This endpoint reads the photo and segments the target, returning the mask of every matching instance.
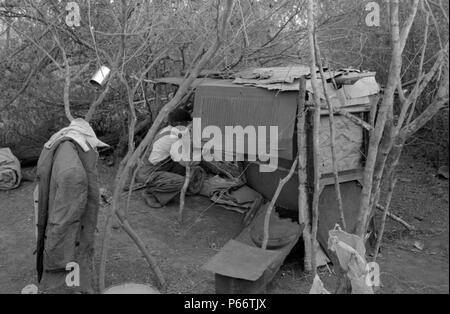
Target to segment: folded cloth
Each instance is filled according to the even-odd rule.
[[[9,148],[0,148],[0,190],[9,190],[17,188],[20,184],[21,180],[21,169],[19,160],[15,157]]]
[[[93,149],[100,147],[109,147],[109,145],[99,140],[96,136],[94,131],[88,122],[83,119],[74,119],[68,127],[64,128],[58,132],[53,135],[48,142],[44,145],[46,149],[51,149],[53,145],[63,138],[69,138],[73,140],[82,148],[85,153]]]

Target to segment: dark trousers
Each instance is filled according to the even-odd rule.
[[[185,168],[178,163],[169,158],[153,166],[148,161],[138,172],[136,178],[136,183],[144,184],[146,185],[145,192],[155,197],[162,206],[167,204],[180,194],[180,193],[185,181]]]

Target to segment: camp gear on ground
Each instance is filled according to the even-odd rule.
[[[37,256],[37,268],[40,290],[45,293],[71,293],[76,292],[89,293],[93,291],[92,284],[94,240],[99,204],[99,189],[97,167],[98,154],[92,149],[86,152],[71,138],[64,138],[55,142],[48,148],[44,148],[39,159],[37,170],[37,181],[39,188]],[[66,270],[67,264],[75,262],[80,266],[80,287],[66,287],[66,276],[70,273]]]
[[[220,191],[216,191],[211,197],[211,201],[224,208],[230,210],[238,212],[243,214],[247,212],[252,207],[253,203],[260,195],[260,194],[249,187],[245,185],[241,187],[236,189],[229,189]]]
[[[44,145],[46,149],[51,149],[54,144],[59,142],[63,138],[69,138],[76,142],[85,152],[100,147],[109,147],[109,145],[99,140],[96,135],[94,131],[87,121],[83,119],[74,119],[69,126],[61,130],[52,136],[48,142]]]
[[[206,179],[200,192],[200,194],[207,197],[216,204],[228,210],[244,213],[248,211],[252,206],[256,199],[262,196],[261,195],[249,187],[241,180],[237,178],[223,178],[219,176],[213,176]]]
[[[15,157],[9,148],[0,148],[0,190],[9,190],[17,188],[20,184],[21,180],[21,168],[19,160]]]
[[[288,219],[281,219],[276,211],[272,211],[270,219],[269,228],[269,237],[267,247],[267,249],[278,249],[283,247],[294,241],[297,236],[299,232],[300,226],[296,223]],[[256,218],[251,231],[251,237],[254,243],[259,247],[261,247],[263,242],[264,236],[264,229],[265,215],[260,215]],[[265,213],[269,205],[269,203],[261,207],[261,211]]]

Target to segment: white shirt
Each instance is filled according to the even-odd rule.
[[[171,151],[172,145],[176,143],[179,139],[176,132],[172,132],[173,127],[169,126],[160,131],[157,137],[156,141],[154,141],[153,146],[151,153],[149,157],[149,162],[154,165],[166,159],[171,155]]]

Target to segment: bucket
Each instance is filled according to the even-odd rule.
[[[131,283],[126,283],[128,284],[124,284],[111,287],[104,290],[102,294],[119,294],[117,295],[124,294],[160,294],[160,292],[154,288],[148,285],[139,284]]]
[[[100,68],[91,79],[90,82],[93,85],[97,87],[102,87],[106,82],[109,75],[111,71],[108,67],[104,66],[101,66]]]

